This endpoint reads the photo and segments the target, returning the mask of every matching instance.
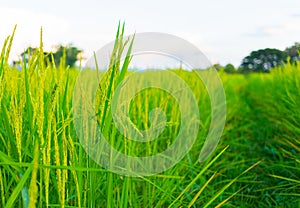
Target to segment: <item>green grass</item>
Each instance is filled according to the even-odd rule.
[[[31,57],[28,64],[23,63],[21,72],[8,65],[8,58],[13,39],[13,35],[6,39],[1,53],[0,62],[0,207],[221,207],[300,207],[300,92],[300,65],[288,65],[272,70],[271,74],[230,75],[220,72],[220,76],[223,81],[227,100],[227,121],[221,140],[215,152],[203,163],[198,163],[198,156],[210,123],[210,102],[205,88],[194,73],[181,70],[170,70],[186,81],[195,94],[201,114],[200,129],[197,141],[189,153],[176,165],[163,173],[146,177],[126,177],[111,172],[101,167],[88,156],[80,143],[74,128],[72,108],[73,90],[80,70],[67,68],[62,64],[58,66],[46,66],[43,61],[42,38],[40,51]],[[123,41],[124,28],[119,27],[108,73],[100,84],[95,105],[98,110],[97,118],[99,125],[110,144],[122,152],[132,155],[152,155],[162,150],[175,140],[180,125],[176,101],[166,93],[156,89],[143,91],[132,101],[130,113],[132,122],[140,129],[147,129],[149,125],[148,112],[157,106],[163,109],[167,118],[167,125],[161,136],[153,142],[141,143],[125,140],[112,123],[109,104],[116,87],[128,74],[127,70],[130,56],[123,62],[119,61],[124,44],[132,44],[131,40]]]

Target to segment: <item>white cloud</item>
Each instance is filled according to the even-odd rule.
[[[261,37],[270,37],[275,38],[273,37],[293,38],[298,37],[299,39],[300,30],[300,26],[299,28],[300,23],[300,19],[289,19],[291,20],[284,22],[286,23],[281,23],[274,25],[267,25],[259,27],[253,32],[247,33],[246,36],[256,37],[260,38]]]
[[[40,40],[40,28],[43,27],[43,38],[44,46],[45,50],[50,50],[53,44],[57,44],[57,40],[62,39],[67,39],[69,28],[69,23],[63,18],[48,14],[43,13],[39,13],[28,9],[12,8],[0,8],[0,25],[1,31],[0,38],[1,44],[3,41],[12,31],[15,24],[17,24],[17,29],[13,43],[13,47],[11,53],[10,60],[15,60],[20,53],[29,46],[39,46]]]

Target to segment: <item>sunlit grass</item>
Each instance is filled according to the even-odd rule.
[[[73,125],[72,102],[74,87],[79,70],[67,68],[64,64],[56,67],[44,65],[42,35],[41,36],[40,50],[30,58],[28,64],[23,63],[21,72],[8,65],[8,58],[13,39],[13,35],[6,39],[0,57],[0,201],[0,207],[215,207],[299,207],[300,179],[300,73],[300,65],[288,64],[281,68],[275,69],[269,74],[231,75],[220,73],[226,93],[227,101],[227,122],[219,146],[214,154],[204,163],[199,163],[197,159],[210,123],[210,110],[209,98],[204,86],[191,72],[179,70],[171,70],[186,81],[195,94],[201,114],[200,129],[197,141],[185,158],[172,168],[160,174],[148,177],[126,177],[109,172],[90,159],[80,144]],[[130,155],[150,155],[162,150],[168,141],[172,142],[180,125],[176,103],[169,95],[156,89],[143,91],[132,101],[130,115],[134,124],[141,130],[149,127],[148,112],[156,106],[165,110],[168,120],[167,126],[159,141],[143,145],[125,140],[113,125],[109,105],[116,86],[127,76],[127,68],[130,61],[130,49],[126,61],[121,62],[120,57],[125,44],[132,44],[131,40],[123,40],[124,29],[119,26],[108,72],[100,85],[95,105],[99,110],[97,119],[104,135],[108,137],[111,145]]]

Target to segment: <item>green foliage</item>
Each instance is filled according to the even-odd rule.
[[[32,59],[33,56],[36,56],[36,53],[39,53],[39,48],[32,47],[28,47],[28,48],[24,50],[24,52],[20,54],[22,59],[22,62],[18,62],[21,63],[28,63],[29,60]],[[51,61],[51,53],[45,52],[43,52],[44,56],[44,62],[46,65],[50,65]]]
[[[270,69],[283,64],[286,61],[287,57],[284,52],[281,51],[277,49],[273,49],[268,48],[264,49],[261,49],[256,51],[252,51],[250,55],[245,57],[242,61],[241,67],[243,72],[269,72]]]
[[[64,61],[67,66],[74,67],[75,65],[75,63],[78,59],[78,54],[79,54],[83,51],[79,49],[71,44],[70,44],[66,46],[60,45],[56,46],[56,52],[53,53],[54,60],[57,66],[63,63]]]
[[[235,73],[236,71],[235,67],[231,64],[227,64],[224,68],[224,71],[227,73]]]
[[[219,64],[217,63],[218,64],[214,64],[213,67],[218,71],[219,71],[224,68]]]
[[[299,140],[300,136],[299,115],[300,65],[288,63],[266,74],[252,74],[248,75],[220,73],[223,81],[227,97],[227,123],[219,146],[211,158],[201,164],[197,161],[207,130],[210,125],[210,100],[204,86],[192,72],[181,70],[172,70],[189,85],[197,100],[201,114],[200,129],[197,141],[185,158],[173,167],[160,174],[149,177],[125,177],[110,172],[96,164],[86,153],[80,144],[74,128],[72,109],[72,99],[75,82],[80,70],[60,67],[55,70],[42,64],[43,52],[41,48],[22,66],[22,70],[18,71],[8,66],[6,56],[9,52],[12,38],[8,38],[4,45],[0,58],[2,61],[0,75],[0,207],[26,207],[28,203],[32,207],[186,207],[299,207],[300,177],[300,145]],[[158,90],[145,91],[137,95],[132,103],[131,118],[138,127],[148,127],[148,112],[155,107],[161,107],[169,119],[164,134],[152,143],[137,144],[118,133],[112,123],[109,104],[116,85],[128,74],[127,69],[130,58],[130,49],[123,66],[118,53],[127,42],[122,40],[124,29],[119,28],[108,74],[99,87],[99,99],[96,106],[99,110],[99,122],[112,145],[119,150],[137,154],[155,154],[170,141],[177,137],[177,130],[180,126],[177,121],[178,111],[174,101]]]
[[[286,55],[287,56],[291,58],[289,59],[293,62],[296,62],[300,60],[300,54],[299,56],[300,48],[300,43],[296,42],[293,46],[287,47],[284,51],[284,52]]]

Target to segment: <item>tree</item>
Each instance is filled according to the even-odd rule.
[[[286,56],[290,57],[290,59],[293,63],[294,62],[300,61],[300,53],[299,55],[300,49],[300,43],[296,42],[293,46],[289,47],[287,47],[284,51],[284,52]]]
[[[27,64],[28,64],[29,61],[32,57],[40,52],[40,48],[34,47],[29,46],[25,51],[24,49],[24,52],[20,54],[20,56],[23,62]],[[44,58],[44,62],[47,66],[50,62],[51,64],[51,57],[50,59],[51,55],[49,52],[43,52]],[[14,65],[18,65],[22,62],[18,61],[14,61],[13,63]]]
[[[218,63],[217,63],[212,66],[218,71],[219,71],[224,68]]]
[[[224,68],[224,71],[227,73],[235,73],[236,71],[235,67],[233,67],[235,66],[231,64],[227,64]]]
[[[285,62],[286,62],[287,57],[285,53],[277,49],[273,49],[267,48],[251,52],[250,55],[245,57],[242,61],[241,68],[242,68],[242,72],[248,72],[252,71],[257,72],[269,72],[270,69],[283,64]]]
[[[71,66],[69,67],[74,67],[75,63],[78,59],[78,54],[79,54],[83,51],[81,50],[80,50],[76,47],[71,44],[70,44],[66,46],[60,45],[56,46],[56,51],[57,52],[53,53],[54,60],[56,65],[59,65],[63,59],[64,62],[65,60],[65,64]]]

